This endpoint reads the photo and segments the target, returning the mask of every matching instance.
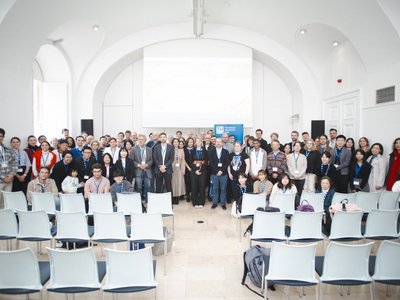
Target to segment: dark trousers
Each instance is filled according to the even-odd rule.
[[[164,192],[164,188],[165,186],[166,192],[172,192],[172,174],[162,173],[157,173],[159,174],[155,174],[156,180],[156,193],[162,193]]]
[[[206,173],[204,172],[200,175],[198,175],[193,172],[191,172],[191,180],[192,200],[193,206],[202,205],[206,204],[205,203],[205,187]]]
[[[300,197],[302,193],[304,187],[305,181],[305,179],[301,179],[303,180],[292,180],[297,189],[297,195]]]
[[[184,177],[185,181],[186,195],[190,195],[191,191],[191,172],[187,170],[186,171]]]
[[[337,178],[337,183],[336,192],[345,193],[349,192],[348,191],[348,186],[349,182],[348,177],[350,176],[346,175],[338,175]]]

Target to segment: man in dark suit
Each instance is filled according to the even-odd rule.
[[[338,135],[336,138],[336,144],[331,153],[331,161],[335,166],[338,173],[337,177],[338,181],[336,191],[342,193],[348,193],[349,173],[349,167],[351,162],[352,154],[350,150],[345,147],[346,139],[345,135]]]
[[[82,152],[82,157],[77,158],[75,161],[76,166],[78,173],[79,182],[86,182],[91,176],[92,178],[92,165],[97,162],[96,161],[92,155],[92,151],[90,147],[88,146],[84,146]]]
[[[284,145],[289,145],[291,150],[290,152],[293,153],[294,149],[294,147],[295,143],[299,141],[299,132],[294,130],[294,131],[291,132],[291,139],[292,141]],[[304,143],[300,142],[301,144],[301,148],[305,147],[304,146]]]
[[[153,156],[154,172],[156,180],[156,193],[162,193],[165,186],[166,192],[172,192],[172,170],[173,156],[173,148],[171,145],[166,143],[167,139],[167,135],[165,133],[161,133],[159,137],[160,141],[160,144],[157,144],[153,149]]]
[[[152,150],[146,146],[146,136],[142,134],[139,134],[138,139],[138,145],[132,148],[129,154],[129,158],[130,158],[134,161],[136,180],[135,178],[137,192],[141,194],[143,199],[147,199],[147,193],[153,191],[151,187],[152,171],[153,159],[152,154]]]
[[[260,147],[266,151],[268,150],[268,144],[266,140],[264,138],[263,140],[262,134],[263,136],[263,131],[262,129],[258,129],[255,131],[256,137],[260,142]]]
[[[213,185],[213,202],[212,209],[216,208],[220,199],[221,205],[224,210],[226,210],[226,202],[227,194],[226,196],[227,180],[227,170],[229,163],[230,165],[229,153],[227,150],[222,148],[222,140],[219,138],[217,138],[215,147],[212,148],[209,152],[209,165],[211,169],[211,178]]]
[[[68,175],[71,170],[76,168],[73,160],[73,156],[71,151],[66,151],[61,155],[63,155],[63,159],[55,164],[52,170],[51,178],[55,181],[57,188],[59,192],[62,192],[62,182]]]

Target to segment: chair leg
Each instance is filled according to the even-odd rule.
[[[173,226],[173,241],[175,241],[175,217],[173,214],[172,218]]]
[[[167,256],[167,240],[165,240],[164,243],[164,275],[167,275],[167,264],[166,260]]]
[[[302,288],[300,287],[298,287],[298,290],[299,298],[302,298],[303,297]]]
[[[371,300],[374,300],[373,283],[372,281],[369,286],[370,286],[370,294]]]
[[[265,279],[264,286],[265,287],[264,290],[264,299],[267,300],[268,298],[267,293],[268,287],[267,289],[268,283],[267,279]]]
[[[344,297],[343,296],[343,286],[340,286],[340,296]]]
[[[241,227],[241,220],[239,217],[239,241],[240,243],[242,239],[241,236],[241,230],[242,232]]]
[[[302,287],[302,295],[305,296],[306,296],[305,287]]]
[[[390,292],[389,288],[390,290],[390,287],[388,283],[386,286],[386,297],[390,297],[390,293],[388,292]]]

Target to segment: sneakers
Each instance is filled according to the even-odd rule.
[[[222,205],[222,209],[225,210],[227,209],[226,205]]]
[[[211,207],[211,209],[215,209],[217,206],[217,204],[213,204]]]

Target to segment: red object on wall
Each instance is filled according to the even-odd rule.
[[[341,83],[342,81],[342,79],[337,79],[337,83]]]

